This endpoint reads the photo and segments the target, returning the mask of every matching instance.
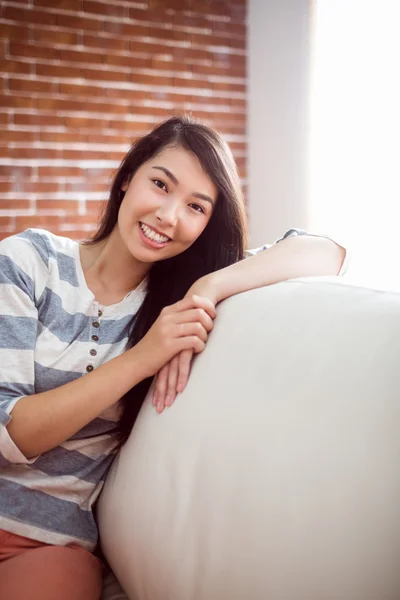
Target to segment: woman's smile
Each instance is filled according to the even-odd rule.
[[[144,243],[153,248],[162,248],[169,244],[173,240],[167,236],[161,234],[156,230],[146,224],[142,222],[138,222],[139,228],[140,236]]]

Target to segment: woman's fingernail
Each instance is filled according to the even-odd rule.
[[[166,404],[167,406],[171,406],[171,405],[173,401],[173,399],[169,394],[166,398]]]

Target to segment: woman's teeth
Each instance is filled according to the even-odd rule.
[[[170,239],[170,238],[161,235],[157,233],[146,225],[142,223],[140,223],[141,230],[142,230],[145,236],[151,240],[156,242],[159,243],[164,243],[171,240]]]

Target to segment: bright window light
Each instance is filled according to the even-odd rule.
[[[330,233],[353,249],[353,261],[351,274],[364,280],[400,288],[400,33],[400,1],[393,0],[315,0],[313,15],[313,37],[310,122],[309,221],[311,230]]]

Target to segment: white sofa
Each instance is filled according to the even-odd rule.
[[[113,466],[99,504],[99,521],[104,553],[131,600],[400,600],[400,294],[353,285],[340,278],[309,278],[289,281],[233,297],[222,303],[205,352],[196,359],[187,388],[170,409],[157,416],[148,396],[132,434]]]

